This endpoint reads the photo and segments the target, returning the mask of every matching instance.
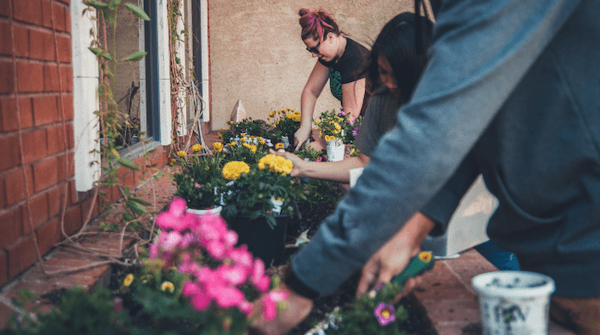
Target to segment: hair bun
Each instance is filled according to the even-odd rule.
[[[310,12],[307,8],[302,8],[300,9],[298,14],[302,17],[307,15],[311,13]]]

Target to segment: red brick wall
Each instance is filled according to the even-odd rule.
[[[91,192],[77,193],[75,189],[73,156],[74,150],[73,117],[73,93],[69,0],[0,0],[0,233],[0,287],[14,278],[37,261],[33,238],[35,233],[41,253],[48,253],[54,244],[62,239],[60,231],[60,218],[63,207],[61,199],[65,198],[65,229],[70,235],[81,227],[90,207],[94,208],[92,218],[98,215],[98,201],[91,207]],[[139,182],[142,174],[123,170],[122,180],[131,187]],[[161,168],[167,162],[167,155],[164,149],[159,149],[151,160]],[[117,192],[108,192],[111,200],[115,202],[118,198]]]

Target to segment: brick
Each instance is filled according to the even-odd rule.
[[[60,71],[62,91],[65,92],[72,92],[73,90],[73,80],[72,69],[71,65],[61,65],[59,68]],[[69,62],[71,61],[69,58]]]
[[[14,82],[14,78],[13,65],[11,61],[4,60],[0,60],[0,94],[6,93],[10,93],[14,92],[15,86]]]
[[[62,101],[65,118],[65,121],[70,121],[74,119],[74,114],[73,95],[71,94],[63,94],[62,97]]]
[[[41,25],[43,21],[41,1],[39,0],[29,0],[25,1],[13,0],[13,7],[14,19],[34,24]]]
[[[44,193],[30,198],[29,204],[31,211],[31,219],[34,231],[41,225],[48,221],[48,193]],[[31,227],[29,223],[29,214],[27,209],[25,209],[25,219],[23,222],[23,234],[27,235],[31,233]]]
[[[74,176],[74,158],[73,160],[74,155],[71,153],[69,154],[58,157],[58,167],[59,181],[62,181]],[[66,167],[67,163],[68,165],[68,170]],[[67,157],[66,161],[65,157]]]
[[[67,33],[71,33],[71,21],[70,17],[71,17],[69,9],[66,9],[65,14],[66,23],[65,24],[65,28]]]
[[[0,16],[9,17],[10,15],[10,10],[11,6],[9,6],[7,0],[3,0],[2,3],[2,5],[0,5]]]
[[[48,140],[47,138],[48,151],[48,155],[51,155],[61,151],[65,150],[66,139],[63,126],[61,125],[51,128],[47,129]]]
[[[0,160],[0,171],[8,170],[10,168],[17,166],[21,163],[19,152],[19,144],[17,134],[14,135],[0,138],[0,148],[2,148],[3,154],[3,159]]]
[[[4,98],[0,98],[0,119],[2,123],[2,127],[1,130],[5,131],[9,131],[18,129],[17,119],[16,114],[16,110],[15,99],[11,97]]]
[[[31,29],[29,33],[30,42],[29,46],[30,54],[30,58],[35,59],[51,61],[55,60],[55,48],[54,37],[51,31],[45,30],[39,30]]]
[[[97,201],[93,201],[93,208],[91,208],[91,215],[88,213],[90,213],[90,207],[92,203],[93,198],[90,192],[90,196],[83,202],[82,203],[82,222],[86,220],[89,214],[90,219],[90,220],[94,220],[99,214],[98,202]]]
[[[25,164],[34,162],[43,158],[47,156],[47,148],[46,144],[47,138],[47,131],[44,129],[35,131],[33,131],[22,135],[23,150],[24,160]]]
[[[59,73],[58,67],[55,63],[44,64],[44,92],[57,92],[60,90]],[[67,84],[66,83],[62,83],[63,87]]]
[[[32,98],[20,98],[18,102],[20,121],[22,130],[33,127],[33,113]]]
[[[35,191],[38,192],[51,186],[56,184],[58,181],[58,166],[56,158],[53,158],[34,165],[33,170],[35,186]]]
[[[5,208],[7,205],[6,199],[5,184],[5,176],[0,176],[0,208]]]
[[[17,68],[18,86],[19,92],[42,92],[44,83],[43,79],[43,66],[41,63],[33,62],[27,62],[23,61],[21,62],[17,62]]]
[[[53,2],[53,6],[52,10],[54,17],[54,28],[58,31],[66,31],[66,23],[65,6],[60,4],[61,3]]]
[[[75,147],[74,130],[72,122],[68,122],[70,123],[66,123],[65,127],[67,138],[67,148],[70,149],[74,148]]]
[[[51,15],[52,5],[51,0],[41,0],[42,12],[42,20],[43,18],[42,26],[52,29],[52,19]]]
[[[33,108],[34,124],[37,126],[54,123],[60,120],[58,112],[58,97],[53,95],[47,96],[37,97],[33,98]]]
[[[57,215],[61,212],[62,208],[63,200],[63,194],[67,191],[64,184],[63,184],[49,190],[48,193],[49,207],[48,211],[49,213],[49,217],[51,218]]]
[[[25,184],[23,176],[23,173],[21,169],[16,169],[16,170],[7,174],[5,178],[6,196],[6,204],[9,205],[16,203],[21,200],[25,199],[26,194],[25,189]]]
[[[19,205],[19,207],[7,210],[0,214],[0,231],[2,231],[2,234],[0,234],[0,249],[12,243],[18,239],[22,236],[22,226],[21,224],[23,220],[23,207]]]
[[[7,277],[8,269],[8,260],[7,253],[4,251],[0,251],[0,287],[6,284],[8,280],[8,275]],[[1,310],[0,314],[2,314]]]
[[[64,223],[64,227],[65,233],[69,236],[73,235],[79,229],[82,227],[82,220],[81,205],[70,207],[65,214]]]
[[[54,244],[60,241],[60,218],[55,218],[55,219],[42,226],[36,231],[39,249],[41,254],[44,255],[48,253],[52,249]]]
[[[15,56],[29,58],[29,31],[27,27],[18,25],[14,25],[13,31],[14,35],[15,47]]]
[[[0,21],[0,55],[12,55],[12,39],[9,21]]]
[[[72,61],[71,44],[71,40],[70,36],[59,35],[57,38],[58,52],[59,62],[64,63],[71,63]]]

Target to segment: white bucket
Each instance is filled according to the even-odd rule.
[[[342,141],[341,139],[337,139],[333,140],[327,141],[327,147],[326,145],[327,153],[327,157],[329,162],[341,161],[344,157],[345,146]]]
[[[555,284],[553,278],[537,273],[521,271],[498,271],[477,275],[472,280],[472,285],[479,295],[480,315],[483,328],[483,334],[514,335],[548,335],[550,298],[555,289]]]
[[[222,206],[218,206],[211,209],[205,210],[197,209],[187,208],[187,212],[195,214],[200,215],[207,213],[211,213],[217,215],[219,215],[222,209]]]

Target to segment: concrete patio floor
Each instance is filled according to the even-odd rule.
[[[426,272],[422,285],[413,293],[422,304],[439,335],[462,335],[466,329],[480,323],[477,296],[471,285],[471,279],[478,274],[498,270],[476,251],[471,249],[462,253],[459,258],[438,261],[432,271]],[[56,289],[78,286],[88,289],[98,286],[107,286],[110,275],[110,266],[106,265],[66,275],[55,276],[48,278],[42,273],[40,266],[36,264],[26,271],[18,278],[4,286],[0,292],[0,327],[4,328],[9,325],[10,315],[16,312],[10,300],[16,298],[19,290],[26,288],[41,295]],[[48,271],[64,270],[98,261],[89,255],[76,252],[72,250],[56,249],[44,258],[44,268]],[[163,176],[153,183],[156,191],[157,208],[162,208],[172,199],[176,189],[175,185],[170,181],[168,172],[173,170],[167,165],[163,171]],[[117,255],[121,253],[119,249],[119,234],[115,233],[100,234],[95,243],[87,245]],[[550,335],[558,335],[575,334],[553,323],[550,328]],[[45,304],[40,298],[32,303],[38,305],[40,312],[48,312],[53,306]],[[214,132],[204,137],[207,146],[219,139]],[[148,183],[141,186],[141,190],[150,190],[151,185]],[[96,219],[90,230],[99,223]]]

